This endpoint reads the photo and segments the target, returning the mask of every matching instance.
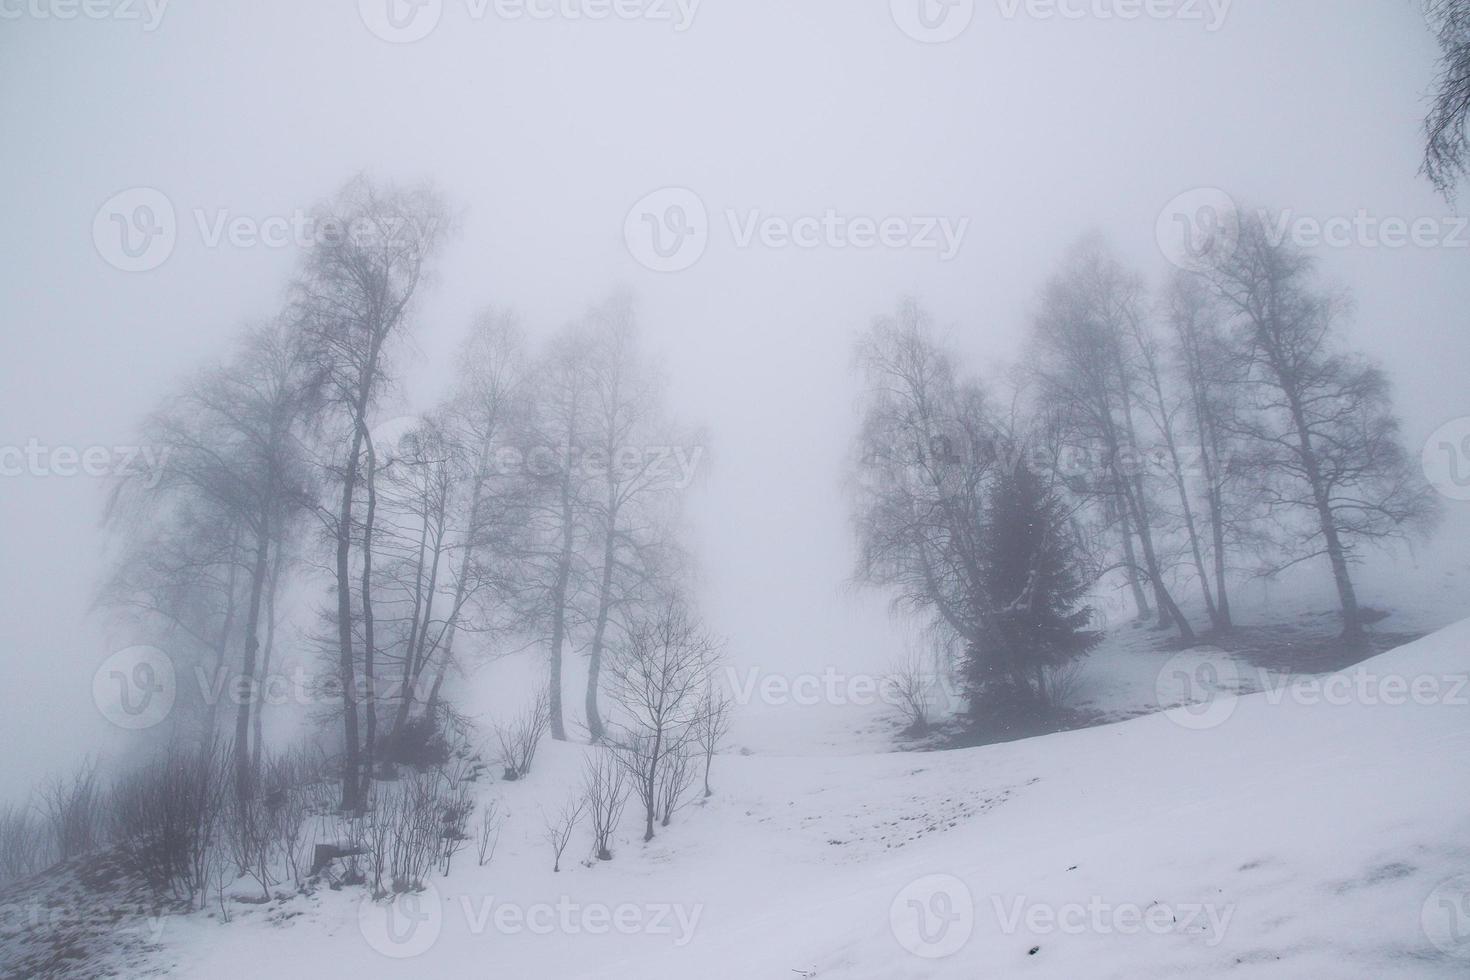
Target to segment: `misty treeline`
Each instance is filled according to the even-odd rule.
[[[492,859],[501,818],[497,801],[472,791],[497,760],[507,783],[528,777],[542,737],[591,741],[588,769],[551,835],[557,865],[584,813],[592,816],[591,854],[610,861],[617,823],[632,798],[640,802],[646,841],[695,795],[727,730],[731,703],[715,690],[720,647],[700,622],[686,590],[694,566],[681,540],[680,501],[703,454],[697,435],[672,421],[659,368],[640,345],[632,299],[616,292],[537,344],[511,313],[493,310],[476,317],[457,352],[453,382],[429,411],[406,417],[391,412],[421,297],[452,224],[447,205],[432,188],[379,186],[360,176],[314,212],[316,230],[275,317],[240,331],[227,358],[183,380],[143,422],[144,442],[166,448],[153,471],[119,482],[109,497],[110,569],[97,600],[120,636],[162,650],[172,668],[172,710],[147,731],[152,749],[130,764],[104,767],[94,760],[47,784],[30,804],[0,809],[0,881],[73,859],[116,860],[164,897],[200,907],[212,897],[227,918],[226,892],[248,879],[269,899],[273,885],[319,879],[364,884],[376,894],[418,889],[472,841],[480,865]],[[524,704],[480,736],[455,704],[469,667],[528,650],[545,666],[541,679],[509,699]],[[585,659],[585,686],[569,708],[563,700],[570,658]],[[143,704],[163,688],[150,671],[122,694]],[[273,715],[281,731],[267,731],[265,706],[290,707]]]
[[[1350,311],[1349,298],[1322,281],[1309,257],[1273,239],[1264,223],[1241,215],[1190,270],[1177,270],[1153,291],[1096,236],[1074,245],[1040,291],[1022,363],[994,385],[966,375],[916,300],[877,320],[858,345],[857,362],[867,385],[857,449],[858,580],[890,590],[899,606],[929,618],[940,670],[958,671],[974,717],[1003,718],[1008,707],[1057,708],[1075,660],[1095,643],[1099,619],[1087,600],[1119,582],[1138,617],[1193,643],[1203,630],[1219,634],[1233,628],[1231,587],[1245,575],[1273,575],[1308,561],[1331,569],[1346,643],[1363,641],[1366,615],[1354,587],[1353,568],[1366,549],[1427,532],[1438,515],[1435,498],[1401,444],[1387,379],[1379,368],[1345,347],[1340,329]]]
[[[684,587],[694,572],[680,534],[680,494],[693,479],[703,448],[669,416],[660,369],[640,346],[632,300],[617,292],[538,344],[508,312],[479,315],[459,348],[452,385],[427,413],[394,417],[391,410],[421,297],[452,224],[448,206],[432,188],[379,186],[357,177],[315,212],[316,239],[301,260],[278,316],[240,331],[228,358],[182,381],[143,423],[144,442],[169,448],[154,471],[116,485],[105,513],[112,544],[110,571],[98,599],[119,633],[167,653],[177,697],[144,762],[108,772],[90,761],[72,778],[51,782],[32,805],[0,811],[0,879],[106,848],[164,894],[201,905],[213,887],[224,915],[226,886],[247,877],[269,898],[271,885],[337,869],[338,880],[364,882],[376,893],[414,889],[472,840],[481,865],[490,860],[499,831],[498,807],[470,792],[495,757],[508,783],[528,777],[541,738],[584,737],[594,745],[585,777],[550,834],[557,866],[578,821],[591,813],[593,856],[608,861],[617,821],[632,798],[639,802],[646,841],[694,796],[728,727],[730,703],[715,691],[720,646],[700,623]],[[546,671],[482,744],[456,705],[467,667],[523,650],[539,655]],[[569,708],[564,673],[573,656],[585,659],[585,686]],[[281,712],[282,732],[267,732],[263,708],[283,701],[302,710]]]

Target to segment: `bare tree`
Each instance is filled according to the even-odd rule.
[[[1191,490],[1181,438],[1189,401],[1179,392],[1172,376],[1168,373],[1161,344],[1155,334],[1152,321],[1144,315],[1129,323],[1128,335],[1132,343],[1141,390],[1139,400],[1141,410],[1161,444],[1161,462],[1170,480],[1179,506],[1178,517],[1185,534],[1187,545],[1211,627],[1218,630],[1227,626],[1215,601],[1216,593],[1205,563],[1205,552],[1191,496]]]
[[[550,814],[542,811],[545,828],[544,838],[551,847],[554,854],[554,872],[560,872],[560,861],[576,826],[581,820],[588,805],[586,797],[574,793],[556,810]]]
[[[646,841],[652,839],[667,784],[665,769],[674,764],[694,733],[702,695],[716,657],[716,645],[684,605],[672,601],[652,614],[644,615],[632,624],[627,643],[611,661],[612,695],[624,717],[625,729],[615,738],[620,760],[630,773],[634,790],[644,807]]]
[[[512,781],[524,778],[530,772],[537,748],[549,725],[549,695],[543,687],[536,694],[530,706],[508,725],[497,727],[497,735],[500,747],[500,760],[504,768],[504,779]]]
[[[707,685],[697,713],[694,731],[694,736],[703,760],[703,798],[714,795],[709,779],[713,760],[727,737],[732,719],[733,702],[727,695],[716,690],[714,683],[710,681]]]
[[[476,835],[477,847],[477,864],[482,867],[492,860],[497,846],[503,819],[496,801],[487,799],[482,806]]]
[[[595,750],[584,765],[584,793],[588,811],[592,820],[594,839],[594,849],[597,859],[603,861],[611,860],[613,856],[610,847],[611,838],[617,829],[631,793],[631,787],[628,782],[628,771],[609,750]]]
[[[1174,624],[1187,642],[1195,633],[1170,593],[1165,577],[1166,567],[1155,537],[1154,503],[1141,461],[1146,457],[1138,433],[1139,382],[1136,362],[1127,341],[1143,316],[1142,285],[1138,277],[1123,268],[1102,242],[1089,238],[1078,244],[1067,257],[1063,271],[1052,278],[1043,291],[1041,311],[1035,324],[1038,360],[1036,368],[1044,399],[1064,409],[1081,450],[1099,457],[1100,474],[1084,489],[1115,501],[1125,514],[1142,550],[1143,569],[1152,587],[1161,615]]]
[[[673,815],[688,802],[688,792],[696,777],[694,731],[690,730],[689,737],[676,743],[665,754],[657,788],[660,818],[660,826],[666,827],[671,823]]]
[[[384,447],[383,482],[380,495],[384,511],[378,533],[381,572],[372,585],[383,628],[379,631],[380,653],[384,667],[397,667],[398,678],[391,690],[397,701],[388,743],[396,758],[407,751],[408,720],[414,704],[424,701],[418,697],[420,683],[449,627],[441,603],[467,600],[470,584],[463,581],[450,597],[445,595],[441,579],[450,575],[454,549],[464,545],[455,528],[456,506],[466,475],[465,453],[449,428],[432,415],[407,432],[391,447]],[[372,752],[371,740],[364,746]]]
[[[929,317],[914,300],[906,300],[894,316],[879,318],[858,346],[857,361],[866,383],[864,414],[856,452],[857,483],[854,521],[859,547],[856,580],[893,591],[895,607],[932,615],[969,651],[983,650],[994,621],[983,577],[982,527],[985,489],[998,464],[996,446],[1000,431],[980,387],[958,381],[952,357],[935,342]]]
[[[538,366],[533,383],[537,393],[532,419],[524,434],[525,458],[534,491],[527,496],[524,518],[532,539],[524,555],[524,571],[532,586],[522,593],[528,617],[545,636],[548,654],[550,733],[557,740],[567,739],[563,705],[563,667],[579,604],[577,598],[589,581],[588,547],[591,537],[590,481],[585,461],[592,407],[587,344],[575,324],[556,337]]]
[[[431,713],[455,658],[455,641],[461,632],[519,625],[516,606],[523,568],[519,558],[527,551],[523,523],[526,472],[498,464],[497,452],[524,422],[528,397],[523,342],[514,316],[492,311],[478,317],[461,352],[459,380],[442,418],[463,458],[463,491],[458,495],[459,553],[447,615],[442,625],[429,640],[418,669],[437,663],[426,707]],[[404,725],[418,687],[417,676],[407,690],[395,727]],[[472,606],[481,610],[474,627],[467,620]]]
[[[670,541],[668,497],[675,488],[677,473],[651,444],[656,440],[672,443],[671,434],[661,417],[661,380],[641,360],[630,298],[618,294],[588,314],[589,374],[588,450],[593,472],[602,474],[600,492],[591,495],[591,523],[600,551],[591,618],[585,708],[590,741],[599,743],[606,733],[598,701],[602,664],[613,622],[621,626],[635,605],[671,588],[664,580],[679,563]]]
[[[1388,382],[1382,372],[1361,358],[1338,351],[1333,329],[1348,310],[1346,299],[1314,285],[1312,260],[1284,243],[1273,242],[1264,222],[1242,219],[1239,245],[1232,253],[1216,255],[1207,274],[1235,329],[1235,355],[1243,366],[1240,381],[1251,410],[1237,418],[1237,432],[1254,448],[1251,463],[1265,484],[1270,514],[1284,523],[1307,515],[1306,522],[1293,525],[1296,539],[1274,570],[1325,556],[1330,563],[1342,609],[1344,635],[1354,641],[1363,635],[1363,619],[1350,570],[1363,544],[1388,540],[1428,528],[1437,517],[1436,500],[1400,444],[1398,420],[1392,415]]]
[[[226,365],[203,373],[155,414],[147,426],[148,438],[171,447],[169,463],[146,493],[150,498],[144,505],[163,515],[182,512],[175,505],[188,500],[216,515],[237,532],[231,543],[239,548],[231,556],[245,576],[241,653],[234,738],[236,791],[242,798],[251,794],[253,780],[252,717],[260,708],[258,672],[264,609],[276,553],[312,497],[300,438],[317,405],[317,381],[312,367],[283,325],[274,324],[250,331],[236,357]],[[234,605],[226,622],[234,623]]]
[[[356,530],[355,505],[364,474],[370,411],[389,381],[388,362],[392,342],[403,330],[429,260],[448,225],[442,200],[430,189],[379,188],[359,176],[319,210],[317,226],[333,230],[309,251],[306,265],[297,282],[295,312],[314,357],[328,378],[331,401],[339,414],[338,449],[331,471],[339,490],[336,509],[323,508],[323,520],[333,541],[335,553],[337,664],[343,701],[344,741],[341,806],[349,811],[361,809],[365,777],[356,696],[357,659],[355,654],[352,549]],[[370,541],[371,523],[363,522],[361,540]],[[365,470],[371,492],[372,468]],[[370,603],[370,588],[360,593]]]
[[[1164,300],[1166,318],[1172,333],[1172,354],[1176,372],[1185,393],[1189,436],[1199,468],[1199,481],[1205,501],[1214,576],[1216,627],[1228,630],[1233,624],[1228,584],[1229,549],[1248,536],[1242,526],[1250,523],[1249,503],[1242,500],[1239,472],[1229,448],[1231,421],[1238,412],[1239,385],[1232,383],[1239,372],[1223,332],[1219,308],[1209,291],[1208,283],[1195,272],[1180,271],[1171,279]]]
[[[910,735],[922,735],[928,732],[930,723],[928,697],[929,680],[921,655],[916,651],[910,651],[895,662],[884,677],[884,682],[891,694],[903,718],[907,723],[904,732]]]

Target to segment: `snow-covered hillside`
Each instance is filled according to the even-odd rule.
[[[229,925],[200,914],[164,920],[155,967],[184,976],[742,978],[1071,977],[1449,977],[1470,974],[1470,859],[1470,688],[1469,620],[1329,678],[1045,738],[951,752],[855,754],[729,754],[715,763],[715,796],[684,811],[647,847],[628,818],[609,864],[567,860],[554,875],[540,811],[563,800],[589,748],[548,744],[530,780],[484,787],[509,813],[498,852],[482,869],[468,853],[428,892],[387,905],[368,902],[356,887],[235,909]]]

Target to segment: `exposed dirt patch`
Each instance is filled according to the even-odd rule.
[[[1379,654],[1422,638],[1425,633],[1368,630],[1363,645],[1345,643],[1332,620],[1314,617],[1295,624],[1239,627],[1226,633],[1210,636],[1209,641],[1257,667],[1283,674],[1328,674],[1348,668]],[[1380,614],[1374,617],[1375,621],[1384,618]]]
[[[168,915],[184,911],[183,906],[158,902],[146,884],[131,873],[115,855],[103,853],[75,859],[0,889],[0,978],[79,978],[152,976],[163,972],[151,964],[159,950]]]

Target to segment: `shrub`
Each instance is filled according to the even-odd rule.
[[[537,695],[532,704],[508,726],[496,728],[500,747],[500,760],[504,768],[504,779],[511,781],[523,778],[529,774],[539,742],[547,731],[550,721],[549,692],[543,688]]]
[[[159,894],[172,894],[202,903],[229,792],[229,764],[232,753],[229,745],[215,738],[192,748],[173,747],[148,763],[120,777],[113,788],[110,807],[112,837],[124,858]]]

